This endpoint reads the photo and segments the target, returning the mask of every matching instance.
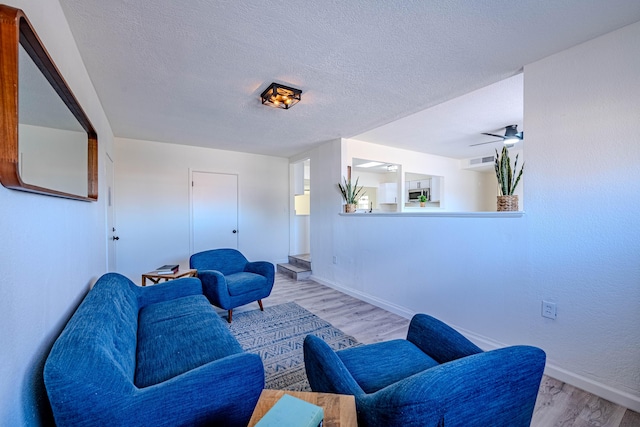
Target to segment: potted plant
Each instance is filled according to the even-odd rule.
[[[419,197],[420,207],[424,207],[426,206],[427,198],[425,195],[422,195]]]
[[[348,178],[343,177],[344,185],[340,183],[337,184],[340,191],[345,202],[344,209],[344,213],[354,213],[356,210],[358,201],[360,197],[364,195],[363,190],[363,186],[358,187],[359,178],[356,179],[355,185],[352,185],[351,180],[351,168],[349,165],[348,170]]]
[[[522,165],[519,172],[516,174],[519,155],[516,155],[514,165],[512,169],[508,150],[505,145],[500,156],[496,148],[495,170],[497,178],[499,195],[497,197],[497,211],[518,211],[518,196],[513,194],[522,176],[524,167],[524,162]]]

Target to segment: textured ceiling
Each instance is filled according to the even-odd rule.
[[[60,0],[87,68],[116,136],[283,156],[299,154],[319,142],[339,137],[351,138],[417,112],[518,74],[524,65],[610,31],[640,20],[639,0],[503,0],[472,2],[465,0],[435,1],[385,0],[290,0],[286,1],[204,0]],[[302,89],[302,101],[288,111],[261,106],[259,94],[272,80]],[[426,145],[378,137],[379,143],[400,145],[425,152]],[[510,124],[495,115],[473,133],[496,130],[495,123]],[[471,116],[437,119],[445,127],[468,122]],[[483,108],[490,111],[495,104],[489,96]]]

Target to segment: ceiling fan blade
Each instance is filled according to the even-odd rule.
[[[470,145],[470,147],[482,145],[498,142],[503,142],[502,140],[498,140],[496,141],[492,141],[480,143]]]
[[[504,136],[500,135],[493,134],[489,133],[481,133],[484,135],[490,136],[498,138],[504,139]]]

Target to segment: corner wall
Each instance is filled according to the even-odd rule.
[[[50,409],[42,378],[43,365],[52,344],[89,288],[106,269],[106,242],[104,153],[111,150],[113,135],[81,58],[61,7],[57,1],[18,0],[7,3],[23,10],[96,130],[99,138],[99,198],[97,202],[84,202],[26,193],[0,187],[0,255],[2,270],[0,277],[0,351],[2,355],[0,369],[0,425],[13,426],[48,425],[52,423]]]
[[[341,200],[334,188],[343,175],[347,149],[335,140],[313,151],[314,192],[311,205],[311,229],[314,279],[408,317],[417,312],[427,312],[462,330],[486,348],[516,344],[531,344],[545,349],[549,374],[634,410],[640,412],[640,230],[638,222],[640,183],[640,70],[640,22],[524,67],[527,170],[523,178],[526,185],[526,213],[520,218],[463,217],[339,216]],[[558,319],[541,318],[541,301],[545,299],[557,303]]]

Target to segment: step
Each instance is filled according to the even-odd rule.
[[[290,255],[288,256],[289,264],[290,264],[306,269],[310,270],[312,269],[311,264],[311,258],[310,254],[300,254],[298,255]]]
[[[309,278],[313,272],[309,269],[287,263],[285,264],[277,264],[277,272],[283,274],[295,280],[304,280]]]

